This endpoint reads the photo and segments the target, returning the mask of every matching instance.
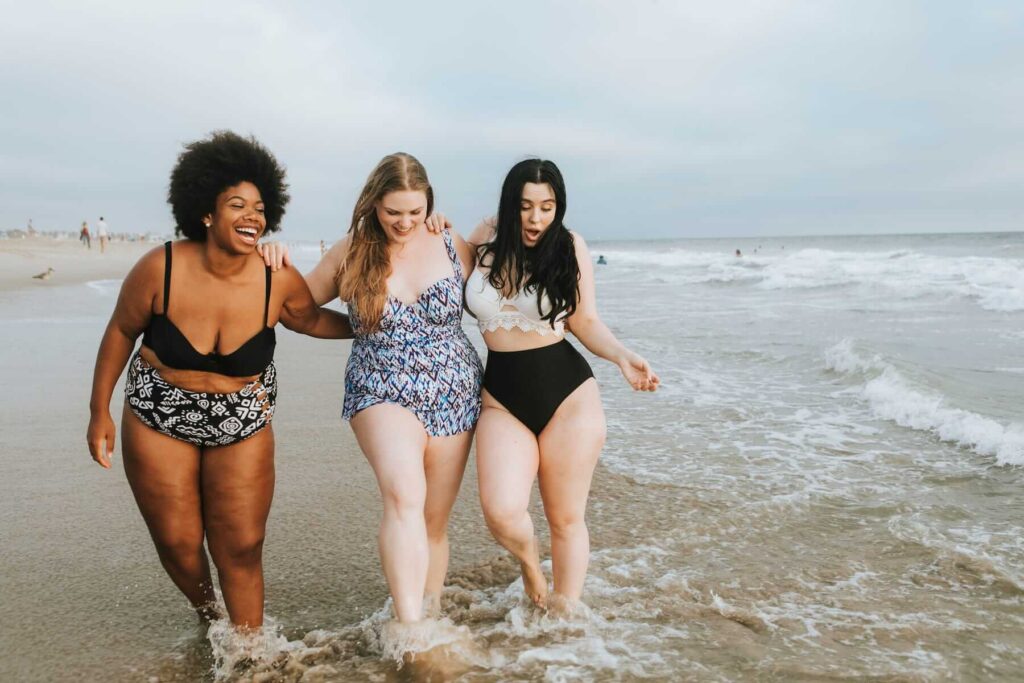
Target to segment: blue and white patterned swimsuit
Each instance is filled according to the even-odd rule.
[[[363,409],[382,403],[396,403],[414,412],[430,436],[454,435],[474,428],[481,410],[482,363],[462,328],[463,296],[462,266],[449,233],[445,231],[442,236],[455,274],[430,285],[411,306],[388,294],[380,323],[376,331],[368,333],[351,307],[349,313],[355,336],[346,369],[343,418],[347,420]]]

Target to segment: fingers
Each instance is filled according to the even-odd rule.
[[[427,218],[426,223],[428,230],[433,233],[440,233],[442,230],[451,228],[451,223],[443,213],[435,212]]]
[[[638,370],[641,376],[638,381],[637,389],[641,391],[648,391],[652,392],[656,390],[660,380],[651,368],[647,361],[641,357],[637,356],[633,364],[634,368]]]
[[[271,268],[274,273],[279,270],[284,266],[291,266],[292,264],[290,253],[286,245],[275,242],[269,242],[267,243],[257,243],[256,248],[257,252],[263,259],[266,266]]]
[[[111,465],[108,448],[112,452],[113,442],[113,436],[100,437],[89,443],[89,448],[91,456],[98,464],[107,469],[111,469]]]
[[[272,271],[276,272],[284,266],[287,266],[291,264],[291,259],[289,251],[286,245],[278,243],[275,243],[275,258],[272,267]]]

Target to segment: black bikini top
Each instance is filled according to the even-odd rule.
[[[207,354],[200,353],[168,317],[172,257],[171,242],[165,243],[165,261],[163,313],[153,314],[143,337],[143,344],[149,347],[164,365],[174,369],[203,371],[234,377],[244,377],[258,375],[272,362],[276,343],[275,329],[267,326],[271,285],[271,269],[266,267],[266,296],[264,310],[263,328],[230,354],[221,355],[215,350]]]

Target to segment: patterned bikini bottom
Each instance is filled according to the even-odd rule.
[[[275,365],[271,362],[259,377],[233,393],[213,393],[188,391],[167,383],[152,366],[142,359],[137,351],[131,360],[125,388],[125,400],[132,411],[143,424],[165,435],[205,448],[230,445],[251,437],[270,424],[275,410],[277,390]]]

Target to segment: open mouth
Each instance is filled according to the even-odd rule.
[[[235,231],[245,243],[255,245],[258,238],[259,232],[257,228],[251,227],[236,227]]]
[[[542,234],[541,230],[524,229],[524,236],[526,237],[527,241],[534,242],[538,240]]]

